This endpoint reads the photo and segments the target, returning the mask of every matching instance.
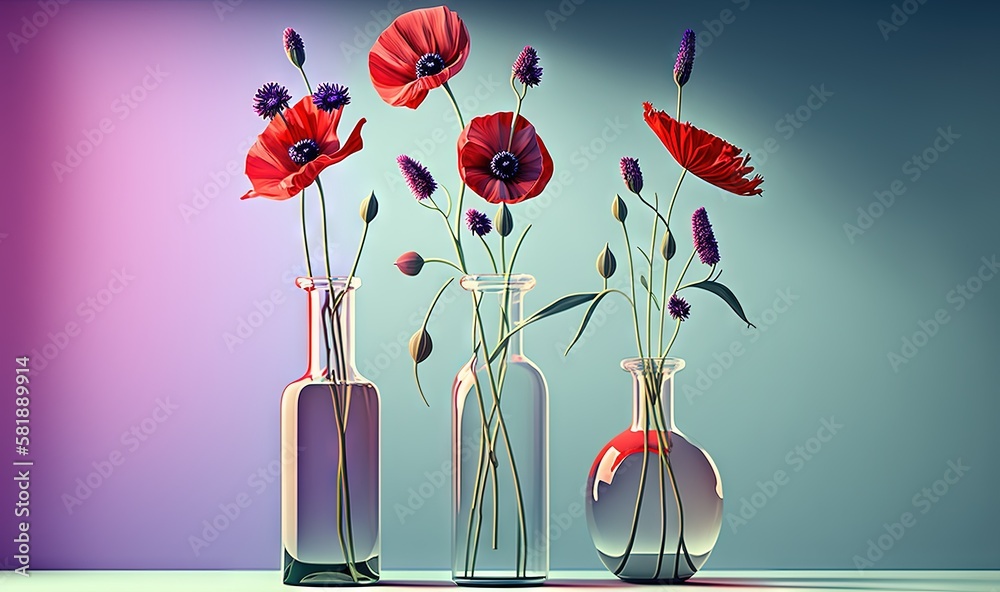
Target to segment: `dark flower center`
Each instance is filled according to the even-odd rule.
[[[500,151],[492,159],[490,163],[490,168],[494,177],[505,181],[514,177],[518,171],[519,163],[515,155],[508,151]]]
[[[445,63],[442,57],[436,53],[427,53],[418,59],[416,66],[416,76],[419,78],[434,75],[439,73],[445,68]]]
[[[318,145],[313,139],[305,139],[297,142],[289,148],[288,153],[291,160],[296,164],[301,166],[306,164],[317,158],[321,152]]]

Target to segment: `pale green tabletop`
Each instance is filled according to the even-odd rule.
[[[777,591],[785,592],[818,591],[971,592],[1000,592],[1000,571],[773,571],[705,571],[698,574],[686,585],[673,588],[690,592],[713,590],[733,592]],[[201,592],[229,591],[240,592],[307,590],[281,585],[279,571],[35,571],[27,578],[8,572],[0,574],[0,590],[41,592],[54,591],[79,592]],[[640,592],[644,590],[663,590],[661,586],[648,587],[623,584],[604,572],[588,571],[584,572],[554,572],[545,587],[564,590],[575,588],[594,588]],[[457,589],[448,578],[449,573],[424,571],[398,571],[384,573],[381,584],[370,588],[381,590],[399,590],[415,588],[425,591],[436,589]]]

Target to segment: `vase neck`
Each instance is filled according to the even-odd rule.
[[[633,406],[632,431],[660,430],[674,430],[674,408],[673,375],[683,367],[683,361],[675,358],[659,359],[637,358],[624,361],[621,366],[630,372],[633,380]]]
[[[349,287],[345,277],[322,278],[298,278],[297,285],[306,292],[308,305],[308,357],[306,375],[313,379],[325,379],[337,382],[351,382],[357,377],[355,362],[354,304],[355,292],[360,285],[359,278],[353,278]]]
[[[488,338],[492,338],[490,328],[497,326],[488,320],[487,310],[494,306],[490,301],[491,295],[496,298],[495,303],[499,311],[506,319],[505,333],[518,325],[523,319],[523,301],[525,293],[535,285],[533,276],[522,274],[505,276],[504,274],[488,274],[484,275],[466,275],[460,281],[461,286],[467,290],[472,291],[480,302],[479,316],[483,321]],[[524,355],[523,348],[523,331],[518,331],[507,342],[507,357]]]

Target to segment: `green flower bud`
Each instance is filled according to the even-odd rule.
[[[676,244],[671,232],[668,229],[664,234],[663,238],[660,245],[660,255],[666,260],[670,260],[676,252]]]
[[[511,213],[506,203],[502,203],[494,219],[494,227],[501,236],[506,237],[513,231],[514,225]]]
[[[431,353],[433,348],[432,340],[426,329],[421,329],[412,336],[409,342],[409,349],[411,356],[416,363],[420,363],[427,359]]]
[[[617,193],[612,205],[612,213],[616,220],[623,223],[626,221],[628,210],[625,202]]]
[[[596,265],[599,273],[603,278],[608,279],[615,273],[617,266],[615,258],[607,243],[603,250],[602,250],[597,259]]]
[[[361,202],[360,211],[360,215],[363,221],[367,224],[374,220],[378,212],[378,201],[373,191],[370,195]]]

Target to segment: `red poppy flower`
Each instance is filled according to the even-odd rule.
[[[467,28],[457,14],[444,6],[415,10],[400,15],[379,36],[369,54],[369,69],[372,82],[380,97],[392,106],[404,106],[414,109],[420,105],[430,90],[441,86],[462,69],[469,54],[470,41]]]
[[[239,199],[262,197],[279,200],[287,199],[300,193],[313,182],[326,167],[339,162],[358,151],[364,146],[361,136],[361,128],[365,123],[364,117],[359,121],[342,147],[337,136],[337,128],[343,108],[328,113],[316,107],[311,96],[306,96],[291,108],[281,112],[284,117],[276,116],[259,136],[247,155],[246,173],[254,187]]]
[[[529,121],[519,115],[514,130],[513,141],[509,143],[511,131],[512,112],[501,112],[472,119],[460,135],[458,141],[458,164],[461,177],[470,189],[491,203],[517,203],[539,195],[552,177],[553,162],[544,144]]]
[[[650,102],[643,103],[645,121],[681,166],[702,179],[724,190],[743,196],[759,195],[763,192],[759,187],[764,180],[759,174],[751,178],[747,177],[754,169],[748,166],[750,155],[741,156],[742,150],[720,138],[696,127],[689,123],[682,124],[663,111],[655,110]]]

